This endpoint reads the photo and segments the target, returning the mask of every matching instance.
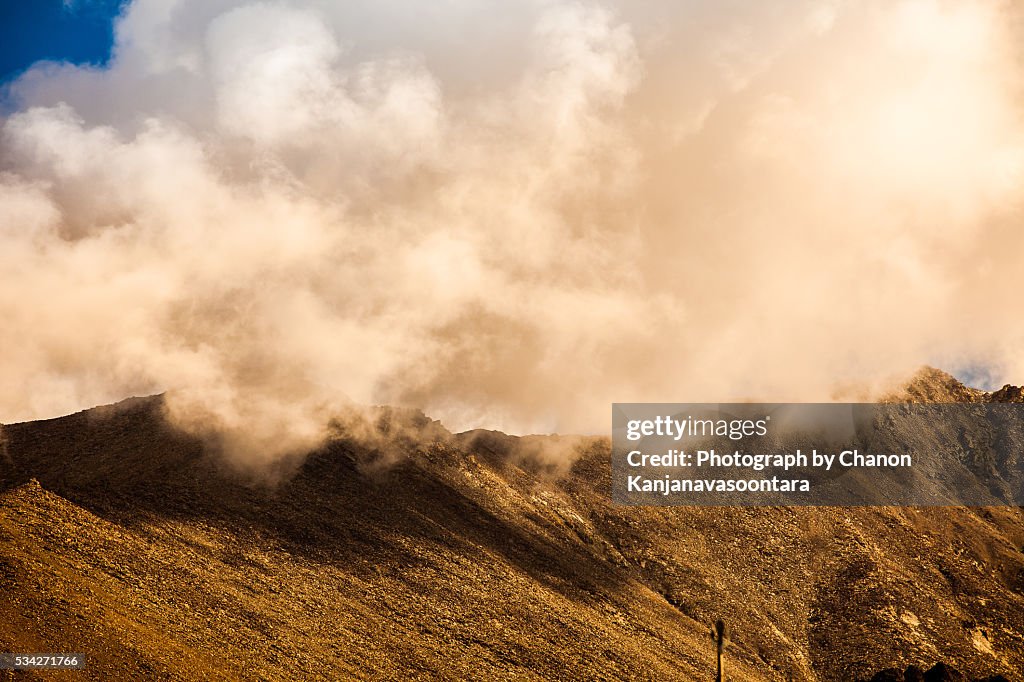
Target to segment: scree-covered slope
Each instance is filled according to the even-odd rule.
[[[714,653],[707,626],[719,616],[731,623],[735,639],[727,652],[730,680],[857,680],[886,668],[946,664],[976,678],[999,674],[1024,680],[1024,516],[1020,508],[623,508],[609,502],[609,442],[603,438],[513,437],[491,431],[452,435],[419,413],[382,409],[374,414],[387,447],[363,445],[341,434],[326,447],[276,473],[273,483],[236,472],[200,442],[173,430],[162,418],[162,399],[136,399],[58,419],[3,426],[0,466],[0,651],[69,651],[86,654],[90,679],[713,679]],[[919,375],[904,400],[1014,400],[1013,387],[991,395],[967,388],[931,369]],[[83,672],[43,673],[37,679],[83,679]]]

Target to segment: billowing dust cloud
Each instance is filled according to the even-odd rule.
[[[219,432],[236,457],[270,458],[317,444],[331,415],[348,403],[416,405],[453,428],[489,427],[518,432],[604,432],[611,401],[815,400],[832,398],[843,385],[870,385],[927,362],[997,382],[1024,378],[1020,204],[1024,196],[1024,122],[1021,101],[1020,19],[1003,3],[941,0],[595,4],[553,1],[426,3],[397,2],[135,0],[122,11],[108,67],[39,63],[9,87],[0,143],[0,421],[51,416],[132,395],[168,391],[170,412],[187,429]]]

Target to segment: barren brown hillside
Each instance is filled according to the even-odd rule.
[[[606,439],[517,438],[487,431],[454,435],[415,412],[380,411],[381,427],[400,419],[411,433],[390,444],[397,461],[382,466],[379,454],[340,435],[277,485],[253,483],[232,472],[200,442],[175,431],[162,421],[161,398],[146,398],[52,420],[3,426],[0,473],[0,651],[74,651],[89,659],[86,672],[37,673],[37,679],[612,679],[704,680],[713,678],[714,656],[707,626],[720,616],[734,626],[735,640],[728,654],[734,680],[856,680],[886,668],[945,663],[976,678],[997,674],[1024,680],[1024,514],[1020,508],[622,508],[609,502],[609,445]],[[1012,400],[1021,393],[1009,388],[992,395],[967,389],[946,375],[927,371],[909,389],[909,398],[926,400]],[[565,467],[540,453],[564,451]]]

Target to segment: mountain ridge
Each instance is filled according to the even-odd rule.
[[[727,618],[736,633],[729,656],[731,680],[866,680],[879,670],[945,662],[977,678],[1000,673],[1019,680],[1024,670],[1024,520],[1020,508],[627,508],[611,505],[607,438],[520,436],[478,431],[452,434],[416,411],[375,411],[382,441],[338,437],[297,463],[274,485],[233,470],[203,441],[167,425],[157,396],[46,421],[5,425],[6,458],[0,458],[0,584],[14,598],[0,608],[0,649],[81,650],[90,661],[87,678],[224,679],[344,678],[505,679],[710,679],[715,661],[707,627],[717,617]],[[1014,399],[1013,388],[975,394],[931,369],[906,389],[906,399]]]

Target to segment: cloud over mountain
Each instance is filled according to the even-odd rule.
[[[317,443],[327,420],[345,402],[415,404],[454,427],[491,426],[517,431],[602,430],[612,400],[818,399],[850,380],[876,381],[926,362],[978,370],[998,380],[1024,374],[1024,323],[1009,313],[1021,284],[1019,215],[1024,165],[1017,24],[1000,3],[930,1],[741,3],[682,8],[666,2],[595,5],[575,2],[357,3],[136,0],[118,20],[113,58],[106,69],[42,63],[13,83],[0,137],[0,346],[0,420],[48,416],[132,394],[169,390],[170,413],[186,428],[218,431],[231,450],[271,457]]]

